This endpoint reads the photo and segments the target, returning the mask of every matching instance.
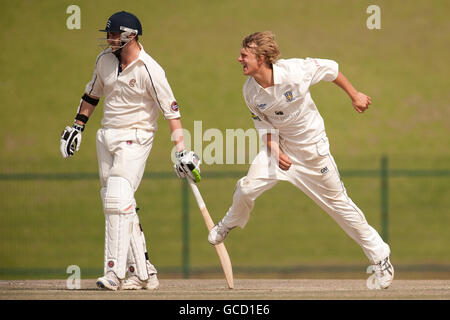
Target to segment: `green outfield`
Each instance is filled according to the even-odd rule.
[[[96,41],[110,14],[120,10],[134,12],[143,23],[143,35],[140,40],[147,52],[162,65],[179,104],[184,127],[193,133],[194,121],[202,121],[203,132],[210,128],[225,129],[253,128],[252,120],[242,97],[243,72],[237,60],[242,38],[255,31],[271,30],[276,34],[283,58],[310,57],[333,59],[356,88],[372,97],[373,105],[364,115],[355,112],[346,94],[332,83],[319,83],[310,90],[324,120],[333,153],[340,170],[379,170],[382,156],[388,157],[390,170],[407,170],[408,174],[389,177],[389,241],[394,265],[442,267],[444,276],[450,277],[450,151],[450,90],[448,53],[450,49],[450,4],[446,1],[307,1],[280,0],[276,1],[133,1],[131,5],[117,0],[101,1],[12,1],[0,0],[3,18],[0,22],[2,41],[0,91],[2,98],[2,127],[0,131],[0,279],[65,277],[66,266],[78,265],[92,277],[102,270],[103,261],[104,221],[99,191],[95,139],[102,115],[101,105],[87,124],[80,151],[72,159],[62,160],[59,149],[59,136],[64,127],[71,124],[86,83],[90,80],[99,48]],[[233,230],[226,244],[236,270],[291,268],[298,266],[365,266],[366,259],[361,250],[325,213],[300,191],[287,183],[280,183],[259,198],[246,229]],[[182,273],[182,187],[174,172],[172,180],[156,174],[171,171],[170,153],[172,149],[167,122],[160,116],[159,127],[146,170],[146,175],[136,195],[152,261],[160,270],[178,274]],[[380,178],[376,176],[344,176],[343,180],[349,195],[364,212],[370,224],[381,232]],[[219,267],[216,253],[206,241],[207,231],[193,199],[189,198],[189,265],[194,271]],[[231,204],[236,177],[215,178],[213,174],[198,185],[214,221],[221,218]],[[77,4],[81,10],[81,30],[69,30],[66,26],[67,6]],[[381,30],[369,30],[365,23],[370,15],[365,11],[370,4],[378,4],[381,10]],[[246,171],[248,165],[209,164],[201,167],[206,174],[221,171]],[[426,170],[423,176],[413,175],[414,170]],[[204,141],[203,148],[212,142]]]

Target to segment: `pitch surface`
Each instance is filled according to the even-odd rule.
[[[396,300],[400,299],[413,300],[450,300],[450,280],[396,280],[388,290],[368,290],[365,280],[334,279],[260,279],[235,279],[235,289],[228,289],[224,280],[220,279],[160,279],[160,289],[153,291],[142,290],[136,291],[118,291],[114,292],[101,290],[96,287],[94,279],[81,280],[80,289],[76,290],[67,289],[65,280],[28,280],[0,281],[0,299],[5,300],[125,300],[255,300],[359,300]]]

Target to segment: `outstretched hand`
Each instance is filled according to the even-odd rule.
[[[359,92],[352,98],[352,104],[356,111],[360,113],[362,113],[368,109],[370,104],[371,104],[371,98],[363,93]]]

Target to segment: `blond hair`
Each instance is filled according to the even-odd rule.
[[[280,54],[279,50],[278,45],[275,40],[275,35],[270,31],[265,31],[263,32],[256,32],[251,34],[244,38],[242,42],[242,47],[251,49],[257,57],[263,56],[265,62],[270,66],[275,63],[278,58]]]

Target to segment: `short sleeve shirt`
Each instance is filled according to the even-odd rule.
[[[247,105],[251,112],[257,130],[277,130],[281,140],[298,144],[309,144],[318,142],[325,134],[324,122],[309,92],[309,87],[320,81],[334,81],[338,74],[338,65],[334,60],[308,58],[304,59],[279,59],[273,66],[274,87],[262,88],[253,77],[248,77],[243,87],[243,94]]]
[[[94,73],[92,79],[86,86],[85,92],[90,95],[99,98],[104,96],[102,127],[107,128],[143,129],[150,131],[156,131],[159,112],[163,113],[164,119],[173,119],[181,117],[178,106],[163,69],[154,59],[147,54],[141,45],[140,56],[122,71],[119,68],[120,62],[109,47],[97,57]]]

